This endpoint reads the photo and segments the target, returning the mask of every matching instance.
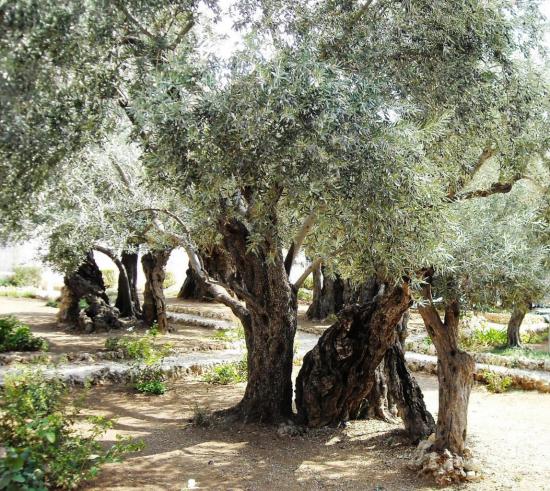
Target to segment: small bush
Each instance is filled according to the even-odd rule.
[[[155,329],[151,329],[144,336],[133,336],[111,337],[105,340],[105,348],[112,351],[121,350],[124,357],[148,365],[152,365],[159,362],[171,352],[173,345],[169,343],[159,344],[154,343],[157,333]]]
[[[139,368],[135,381],[134,386],[137,391],[149,395],[161,395],[165,393],[167,389],[166,382],[166,374],[157,366],[147,366]]]
[[[52,299],[48,299],[45,305],[45,306],[55,308],[59,308],[59,300]]]
[[[487,329],[476,329],[472,331],[470,335],[461,337],[461,343],[463,347],[474,351],[506,345],[507,341],[507,336],[506,331],[493,328]]]
[[[246,358],[238,362],[233,362],[221,364],[214,367],[204,375],[203,379],[206,383],[220,385],[227,385],[247,381],[247,363]]]
[[[524,332],[521,336],[523,343],[528,344],[540,344],[548,342],[549,333],[547,328],[543,330],[531,330]]]
[[[10,277],[3,277],[5,278],[0,278],[0,287],[4,287],[13,286],[12,282]]]
[[[35,336],[31,333],[29,326],[22,323],[16,318],[12,316],[0,317],[0,352],[13,351],[32,351],[47,350],[48,346],[47,342],[43,339]]]
[[[245,339],[244,328],[239,324],[236,328],[230,329],[217,329],[214,333],[212,337],[217,340],[227,342],[233,342],[243,340]]]
[[[313,299],[313,292],[310,290],[304,288],[300,288],[298,291],[297,297],[299,301],[311,302]]]
[[[314,289],[314,285],[312,276],[310,275],[304,280],[301,286],[305,289],[308,290],[312,290]]]
[[[507,391],[511,388],[512,384],[512,377],[503,375],[497,373],[490,370],[483,370],[482,375],[483,379],[487,385],[487,389],[491,392],[496,393],[502,393]]]
[[[6,458],[0,460],[0,489],[19,490],[75,489],[83,482],[95,477],[99,472],[101,465],[108,462],[117,462],[126,453],[143,449],[143,443],[124,438],[117,437],[117,442],[107,449],[96,439],[112,427],[112,421],[102,417],[86,418],[90,426],[85,434],[76,431],[75,427],[80,411],[81,401],[72,401],[75,409],[70,409],[71,403],[67,400],[68,390],[64,383],[59,380],[46,380],[41,372],[29,370],[6,377],[0,404],[0,440],[6,451]]]
[[[166,289],[170,288],[176,284],[175,277],[173,273],[168,271],[165,274],[165,278],[163,282],[163,288]]]
[[[81,298],[78,303],[80,311],[81,310],[85,310],[89,308],[90,306],[86,299],[82,298]]]
[[[108,289],[113,288],[117,286],[118,279],[118,275],[116,271],[113,269],[102,269],[101,272],[103,279],[104,284],[106,289]]]
[[[15,266],[14,269],[14,273],[10,279],[11,285],[18,287],[26,286],[39,287],[42,279],[42,272],[40,267],[36,266]]]

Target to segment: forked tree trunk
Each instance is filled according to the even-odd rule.
[[[229,254],[239,276],[235,293],[246,301],[246,313],[235,311],[244,327],[247,350],[248,374],[248,381],[243,398],[238,405],[224,413],[246,422],[276,423],[287,420],[292,417],[292,376],[293,346],[297,323],[297,297],[290,284],[285,270],[282,251],[276,249],[275,241],[268,237],[260,244],[254,253],[248,249],[249,233],[245,225],[234,220],[221,226],[224,248]]]
[[[122,270],[119,266],[118,291],[115,305],[120,311],[122,316],[134,316],[139,317],[141,314],[141,308],[137,288],[138,258],[138,253],[123,251],[120,259]]]
[[[146,280],[144,291],[143,312],[143,319],[149,327],[156,321],[159,331],[164,333],[168,331],[168,326],[166,310],[166,305],[164,293],[163,284],[165,277],[165,268],[172,249],[150,251],[142,256],[142,264]]]
[[[507,328],[507,345],[510,347],[521,347],[521,343],[520,330],[522,323],[528,311],[530,306],[526,303],[518,303],[514,305],[510,319]]]
[[[375,374],[388,348],[395,342],[397,337],[395,327],[409,306],[411,299],[407,284],[402,287],[382,287],[379,292],[372,300],[360,305],[352,305],[341,311],[338,321],[323,333],[317,344],[305,357],[296,384],[296,403],[299,421],[313,427],[328,425],[335,425],[358,416],[366,397],[375,383]]]
[[[475,363],[472,357],[458,347],[459,305],[457,301],[451,301],[446,305],[444,322],[440,318],[439,314],[433,305],[419,306],[419,311],[424,321],[427,331],[431,338],[437,351],[438,360],[439,406],[435,441],[432,447],[438,451],[449,450],[455,454],[462,455],[464,451],[467,432],[467,418],[469,398],[473,382],[473,374]]]

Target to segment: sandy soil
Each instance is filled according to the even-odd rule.
[[[113,440],[116,432],[142,437],[147,449],[121,463],[106,466],[100,477],[84,489],[93,490],[185,490],[189,479],[195,479],[199,489],[288,490],[341,489],[374,490],[436,490],[429,481],[420,480],[406,467],[412,449],[407,443],[399,424],[392,425],[376,421],[351,422],[346,429],[327,429],[312,431],[301,437],[280,436],[275,429],[256,426],[218,425],[207,428],[194,427],[188,423],[196,407],[212,410],[227,407],[237,402],[243,393],[244,383],[233,386],[210,386],[193,377],[172,383],[164,396],[152,397],[136,394],[122,386],[93,387],[89,397],[89,412],[117,417],[116,428],[105,437]],[[471,397],[469,417],[469,444],[487,472],[483,481],[459,487],[466,490],[550,490],[550,395],[531,392],[488,393],[483,387],[475,386]],[[55,309],[44,306],[44,301],[0,298],[0,315],[10,313],[31,325],[34,331],[50,340],[53,351],[91,351],[102,347],[106,334],[76,336],[57,330],[54,323]],[[418,375],[430,411],[437,411],[437,381],[433,376]],[[182,327],[173,336],[184,338],[190,347],[199,341],[208,329]],[[183,333],[199,331],[196,335]]]

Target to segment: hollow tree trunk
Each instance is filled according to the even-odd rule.
[[[78,327],[88,332],[99,330],[122,327],[118,319],[119,313],[118,309],[111,307],[106,293],[102,275],[94,259],[92,252],[88,252],[83,262],[75,272],[69,275],[65,276],[60,309],[58,313],[58,321],[62,324]],[[79,304],[81,299],[85,300],[88,306],[83,312]]]
[[[236,295],[244,299],[246,304],[246,313],[236,312],[243,324],[247,349],[248,381],[243,398],[237,406],[226,412],[243,421],[250,422],[276,423],[287,420],[292,417],[292,376],[293,346],[297,323],[297,299],[285,270],[282,252],[271,237],[267,236],[253,253],[248,249],[249,232],[246,226],[237,220],[222,224],[223,246],[228,253],[238,276],[238,281],[233,281]]]
[[[172,249],[165,249],[163,250],[154,250],[147,253],[142,256],[142,264],[146,280],[144,291],[143,312],[143,319],[149,327],[156,322],[160,332],[168,332],[168,325],[166,311],[166,305],[164,293],[163,284],[165,277],[165,268]]]
[[[305,357],[296,384],[296,403],[299,421],[313,427],[338,424],[349,419],[357,417],[360,412],[363,402],[373,386],[377,370],[388,348],[395,342],[397,337],[395,327],[409,306],[411,299],[407,284],[402,287],[381,287],[378,294],[371,300],[359,305],[352,305],[341,311],[338,321],[325,331],[314,348]]]
[[[193,300],[210,300],[207,288],[205,288],[200,279],[197,273],[190,267],[186,271],[186,276],[183,284],[176,298],[182,299]]]
[[[453,300],[448,302],[445,309],[445,317],[443,322],[433,304],[419,307],[419,311],[424,321],[427,331],[431,338],[437,351],[438,361],[439,403],[436,437],[433,447],[437,452],[447,449],[456,454],[462,455],[464,451],[467,432],[467,417],[469,398],[473,382],[473,374],[475,363],[472,357],[458,347],[459,303]]]
[[[137,288],[138,258],[138,253],[123,251],[120,260],[123,269],[119,268],[118,291],[115,305],[120,311],[122,316],[135,316],[139,317],[141,314],[141,308]],[[123,274],[119,273],[123,270]]]
[[[526,303],[518,303],[514,305],[510,319],[507,328],[507,345],[510,347],[521,347],[520,329],[523,321],[528,311],[530,306]]]

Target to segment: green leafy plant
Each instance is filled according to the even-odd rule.
[[[170,288],[176,284],[175,277],[173,273],[169,271],[168,270],[165,274],[165,278],[163,282],[163,288],[166,289]]]
[[[246,358],[237,362],[224,363],[214,367],[203,376],[203,381],[210,384],[221,385],[227,385],[246,381],[248,376],[247,371],[247,361]]]
[[[217,329],[214,333],[212,337],[217,340],[227,342],[233,342],[243,340],[245,339],[244,329],[240,323],[235,328],[231,329]]]
[[[39,287],[41,282],[42,276],[42,272],[40,267],[36,266],[25,266],[22,265],[14,267],[14,273],[10,279],[11,285],[18,287],[26,286]]]
[[[167,389],[166,382],[166,376],[159,366],[154,365],[150,366],[141,367],[138,371],[135,379],[134,386],[138,392],[150,395],[161,395],[165,393]]]
[[[487,329],[475,329],[468,335],[461,336],[461,344],[464,348],[475,351],[483,350],[488,348],[492,348],[505,345],[507,342],[507,336],[505,331],[493,328]]]
[[[54,299],[48,299],[45,305],[45,306],[55,308],[59,308],[59,301]]]
[[[0,489],[17,490],[75,489],[83,482],[97,476],[103,463],[119,461],[125,453],[137,451],[143,449],[143,443],[127,438],[117,437],[116,443],[106,448],[96,439],[113,426],[113,422],[103,417],[87,417],[88,428],[85,433],[75,430],[75,424],[79,418],[83,399],[70,401],[68,397],[68,389],[62,381],[55,379],[46,379],[41,371],[26,370],[6,377],[0,401],[0,440],[5,447],[6,457],[0,461]]]
[[[31,351],[48,350],[48,343],[43,339],[32,334],[29,326],[22,323],[12,315],[7,317],[0,317],[0,352],[13,351]]]
[[[523,343],[528,344],[540,344],[544,343],[548,341],[549,333],[548,328],[543,330],[528,330],[522,334],[522,339]]]
[[[493,371],[489,370],[482,370],[482,377],[484,381],[487,385],[487,389],[491,392],[496,393],[502,393],[507,391],[511,388],[512,384],[512,378],[509,376],[503,375]]]
[[[314,288],[313,279],[311,275],[307,277],[302,284],[302,288],[306,289],[307,290],[311,290],[311,292]]]
[[[117,284],[118,279],[118,275],[116,271],[113,269],[102,269],[101,272],[106,289],[114,288]]]
[[[81,310],[86,310],[90,306],[86,299],[82,298],[81,298],[78,303],[80,311]]]
[[[299,288],[297,296],[298,300],[306,302],[311,302],[313,299],[313,292],[310,290],[303,288]]]
[[[195,426],[201,427],[205,428],[210,426],[212,423],[212,415],[210,411],[205,408],[199,406],[195,404],[193,412],[193,415],[191,419],[191,423]]]
[[[0,287],[0,296],[4,297],[23,298],[37,298],[40,296],[38,292],[34,290],[24,288],[14,287]]]
[[[110,337],[105,342],[105,348],[112,351],[121,350],[125,358],[140,362],[146,365],[152,365],[159,362],[171,352],[173,348],[172,343],[157,344],[153,342],[157,335],[158,331],[153,327],[145,335],[139,336],[132,336]]]

